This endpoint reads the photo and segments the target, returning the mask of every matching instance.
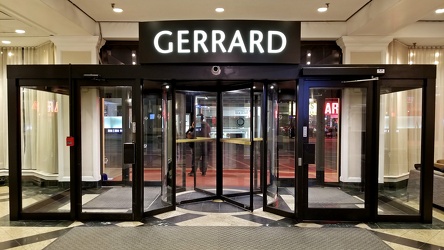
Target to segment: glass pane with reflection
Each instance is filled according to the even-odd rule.
[[[309,118],[309,144],[314,145],[315,151],[315,162],[308,165],[308,208],[359,208],[364,209],[365,201],[364,179],[365,167],[366,138],[367,92],[366,88],[311,88],[308,106]]]
[[[378,214],[383,215],[418,215],[420,199],[421,149],[422,117],[422,89],[390,88],[381,88],[380,105],[379,156],[379,172],[378,181],[379,185],[378,206]],[[435,177],[440,178],[443,174],[435,170]]]
[[[53,93],[46,91],[42,91],[28,87],[22,87],[20,92],[21,112],[21,127],[22,163],[21,167],[22,181],[22,207],[24,213],[30,213],[49,212],[53,213],[70,212],[70,154],[69,147],[66,146],[66,138],[69,134],[69,96],[64,94]]]

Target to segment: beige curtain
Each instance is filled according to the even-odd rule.
[[[41,64],[54,64],[54,45],[51,43],[47,43],[36,47],[0,47],[0,104],[2,108],[0,108],[0,139],[3,143],[0,144],[0,169],[8,169],[8,121],[7,98],[7,65]]]
[[[389,44],[388,51],[388,63],[391,64],[407,64],[408,62],[408,46],[396,40],[394,40]]]
[[[436,64],[437,66],[436,91],[435,124],[435,149],[434,160],[444,159],[444,47],[411,47],[408,52],[409,60],[409,64]]]
[[[390,178],[397,179],[408,174],[410,170],[414,168],[414,165],[420,162],[421,121],[422,111],[422,89],[412,89],[410,90],[390,92],[386,94],[382,93],[380,98],[380,143],[379,147],[380,163],[383,167],[384,178]],[[392,64],[407,64],[409,61],[409,48],[404,44],[395,40],[388,46],[388,62]]]

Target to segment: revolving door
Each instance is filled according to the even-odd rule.
[[[244,209],[252,211],[262,205],[262,197],[255,195],[261,193],[263,185],[260,177],[264,167],[263,156],[262,152],[264,148],[262,121],[264,116],[262,112],[266,110],[263,106],[263,89],[266,84],[250,82],[245,83],[231,82],[213,82],[208,85],[208,89],[202,88],[203,84],[196,83],[199,89],[195,88],[192,83],[180,83],[176,85],[176,136],[176,205],[181,206],[191,203],[204,201],[225,202]]]

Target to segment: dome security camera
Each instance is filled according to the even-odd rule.
[[[211,73],[214,75],[220,75],[221,71],[221,70],[220,66],[212,66],[211,69]]]

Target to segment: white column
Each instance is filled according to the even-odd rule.
[[[100,148],[100,137],[101,133],[100,126],[100,118],[101,114],[100,109],[100,98],[98,89],[94,89],[82,89],[81,94],[81,104],[82,119],[81,123],[82,135],[82,181],[98,181],[101,179],[100,172],[101,163],[100,159],[101,155]]]
[[[99,51],[102,45],[103,45],[102,40],[100,40],[98,36],[60,36],[58,37],[51,37],[51,41],[55,44],[55,64],[98,64],[99,60]]]
[[[389,63],[388,52],[388,48],[389,44],[393,41],[393,37],[383,36],[343,36],[335,42],[341,47],[343,54],[343,64],[385,64]]]
[[[82,142],[82,181],[96,181],[100,180],[100,120],[100,112],[98,104],[98,93],[91,91],[91,93],[81,95],[81,101],[78,105],[82,107],[82,113],[86,113],[82,120]],[[55,46],[55,64],[98,64],[99,60],[99,52],[100,48],[103,44],[98,36],[61,36],[57,37],[50,37]],[[58,116],[59,121],[58,142],[58,180],[62,182],[70,180],[69,147],[65,145],[65,140],[69,133],[69,118],[68,99],[61,100],[66,108],[59,111],[64,113]],[[79,140],[75,138],[76,144]]]

